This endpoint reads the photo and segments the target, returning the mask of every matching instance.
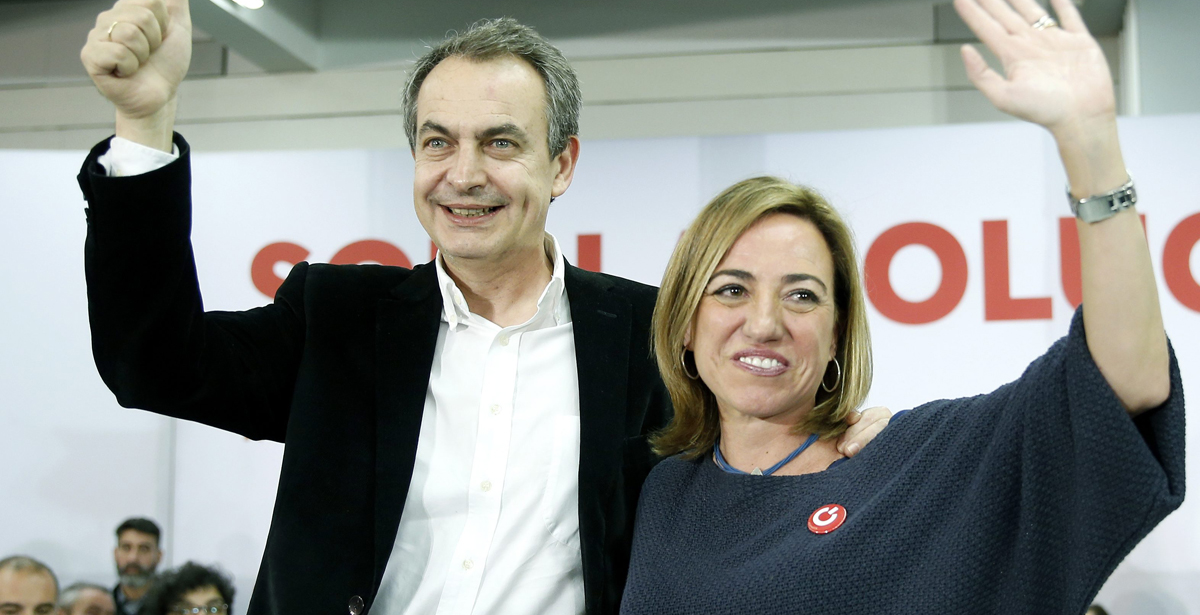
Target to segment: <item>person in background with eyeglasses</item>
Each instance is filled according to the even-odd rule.
[[[197,615],[201,614],[224,615],[230,612],[235,592],[231,578],[217,568],[204,566],[193,562],[187,562],[175,569],[161,574],[142,605],[139,615]]]

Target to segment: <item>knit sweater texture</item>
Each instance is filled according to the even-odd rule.
[[[1182,502],[1184,491],[1184,403],[1179,371],[1172,351],[1170,397],[1163,405],[1131,420],[1090,357],[1079,310],[1067,335],[1031,364],[1019,379],[983,396],[932,402],[898,416],[860,455],[818,473],[799,476],[753,476],[724,473],[707,454],[692,462],[675,456],[658,464],[644,485],[637,517],[631,567],[622,605],[624,614],[922,613],[1081,614],[1131,548]],[[845,523],[823,536],[808,530],[809,515],[830,503],[846,507]]]

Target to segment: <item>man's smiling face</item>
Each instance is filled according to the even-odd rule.
[[[563,153],[551,157],[547,143],[546,90],[542,78],[530,64],[516,57],[504,57],[480,62],[452,56],[438,64],[428,75],[417,98],[417,133],[415,146],[414,199],[418,219],[447,259],[483,259],[499,263],[512,254],[534,249],[541,250],[550,198],[563,193],[570,183],[578,141],[574,136]]]

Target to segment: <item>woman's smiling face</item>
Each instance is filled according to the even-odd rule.
[[[743,233],[720,262],[705,289],[686,344],[694,353],[698,373],[717,399],[722,418],[751,417],[794,425],[814,406],[817,391],[837,348],[833,258],[824,237],[810,221],[782,212],[762,218]]]

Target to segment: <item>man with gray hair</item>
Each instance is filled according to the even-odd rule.
[[[78,178],[89,204],[87,270],[94,352],[101,375],[121,403],[211,425],[253,438],[287,441],[273,520],[249,612],[450,613],[616,613],[627,573],[634,514],[641,485],[655,460],[645,439],[670,419],[669,400],[649,350],[649,329],[656,288],[569,266],[556,239],[545,232],[549,203],[570,187],[579,153],[580,84],[562,54],[531,29],[508,19],[485,21],[441,43],[418,62],[404,96],[404,118],[414,162],[414,203],[418,219],[439,250],[434,262],[411,269],[298,264],[270,306],[242,313],[204,313],[190,248],[189,145],[173,132],[177,89],[190,57],[190,19],[186,0],[122,0],[99,16],[81,56],[100,92],[116,106],[116,138],[96,146]],[[862,446],[881,426],[853,433],[846,447]]]
[[[45,564],[29,556],[15,555],[0,560],[0,615],[50,615],[55,611],[58,589],[58,582],[53,572]]]
[[[115,615],[116,607],[112,597],[107,588],[96,584],[84,582],[78,582],[69,586],[61,592],[58,603],[59,615]]]

